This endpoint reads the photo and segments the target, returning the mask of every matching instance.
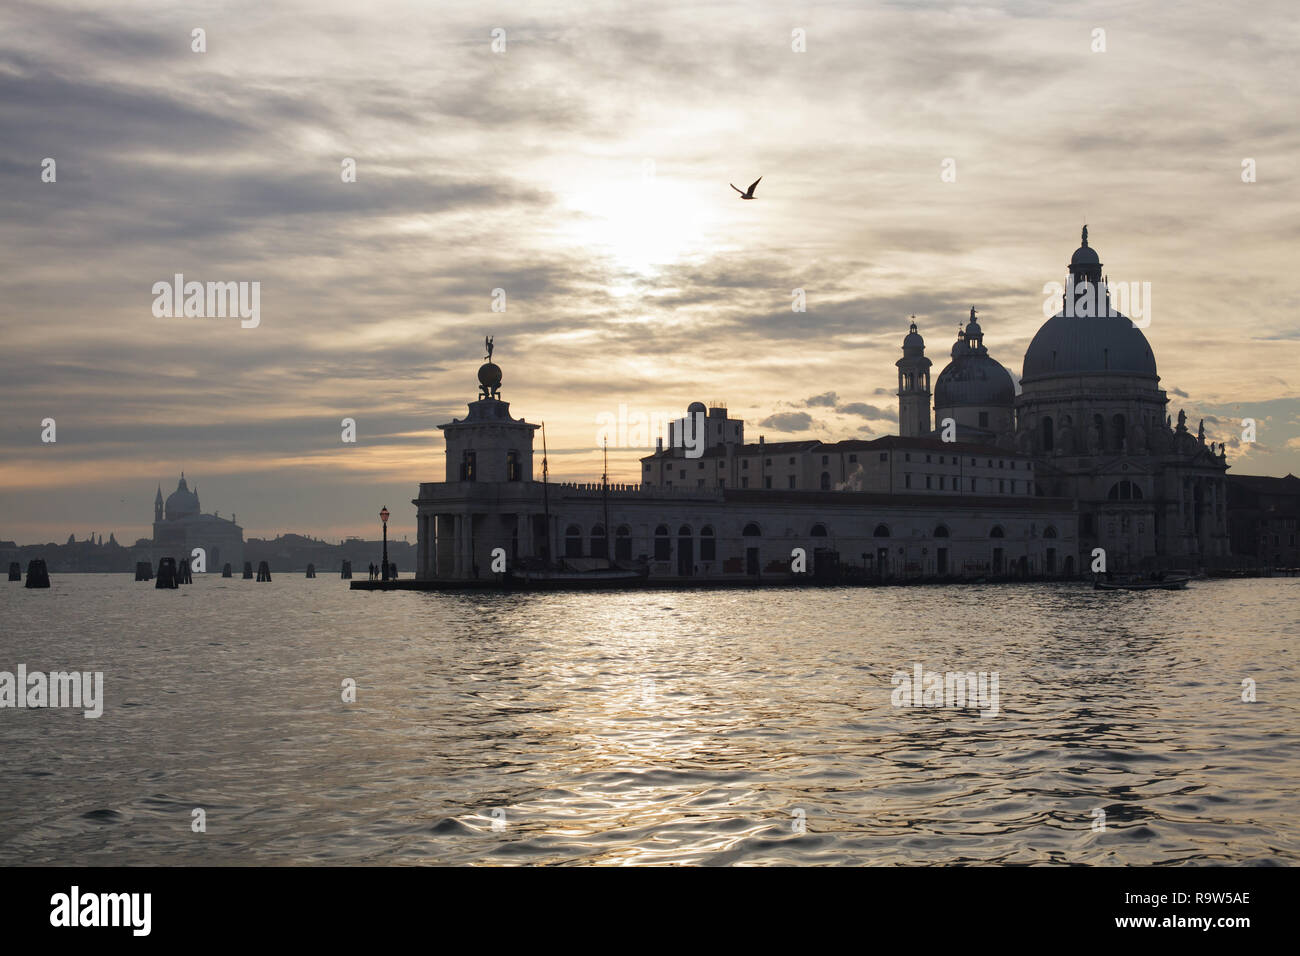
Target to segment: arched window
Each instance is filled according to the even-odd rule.
[[[462,459],[460,467],[460,480],[465,481],[476,481],[476,452],[467,450],[462,453]]]
[[[1124,442],[1126,421],[1124,415],[1120,414],[1115,414],[1112,419],[1112,441],[1114,450],[1120,450]]]
[[[671,541],[667,526],[661,524],[655,528],[654,555],[655,561],[665,561],[670,559],[671,555]]]
[[[821,472],[820,485],[821,490],[830,490],[831,486],[831,480],[828,472]]]
[[[1054,539],[1058,536],[1055,527],[1048,525],[1044,531],[1044,538]]]
[[[582,557],[582,534],[579,525],[570,525],[566,528],[565,537],[565,558],[578,558]]]
[[[690,526],[684,524],[679,527],[678,534],[679,537],[689,537],[693,534]]]
[[[814,537],[827,537],[827,530],[825,524],[818,523],[813,526],[810,533]]]
[[[507,477],[507,481],[521,481],[521,476],[520,459],[519,452],[515,450],[510,450],[507,454],[506,469]]]
[[[750,523],[745,525],[741,535],[748,537],[755,536],[761,536],[761,531],[759,527],[756,523]]]
[[[944,525],[940,525],[935,528],[933,535],[935,537],[939,537],[946,538],[950,536],[949,531]]]
[[[1042,446],[1044,451],[1052,451],[1054,446],[1053,422],[1051,416],[1042,418],[1041,427]]]
[[[878,524],[873,533],[873,537],[890,537],[890,529],[884,524]]]
[[[615,559],[621,561],[631,561],[632,542],[630,529],[626,525],[622,525],[617,529],[615,537]]]
[[[700,561],[712,561],[716,560],[716,540],[712,527],[706,525],[701,529],[700,536]]]
[[[607,538],[605,528],[600,524],[595,524],[591,531],[590,552],[590,556],[594,558],[605,558],[608,556],[607,551]]]
[[[1097,442],[1099,448],[1107,448],[1105,433],[1106,435],[1106,430],[1104,417],[1100,414],[1093,415],[1093,426],[1097,432]]]
[[[1108,495],[1108,500],[1142,500],[1143,496],[1140,486],[1127,479],[1124,479],[1114,484],[1110,489]]]
[[[1004,532],[1001,526],[994,526],[990,532],[990,538],[1004,538]]]

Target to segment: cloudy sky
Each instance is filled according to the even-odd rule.
[[[1300,303],[1293,278],[1300,226],[1296,51],[1300,30],[1289,3],[753,3],[246,2],[69,4],[8,0],[0,9],[0,402],[0,537],[25,543],[112,532],[125,542],[148,533],[155,486],[170,492],[183,469],[209,512],[236,513],[248,536],[376,534],[379,507],[391,507],[396,534],[413,536],[416,483],[444,477],[440,424],[464,413],[490,332],[514,414],[547,424],[553,478],[589,481],[600,474],[596,418],[602,413],[680,414],[691,400],[724,400],[754,439],[871,437],[896,431],[895,358],[913,313],[939,369],[970,305],[979,308],[989,350],[1018,377],[1025,348],[1043,319],[1044,283],[1061,279],[1085,221],[1111,279],[1152,283],[1150,338],[1171,402],[1229,444],[1234,473],[1300,473]],[[237,318],[155,318],[152,287],[179,272],[188,280],[260,282],[260,326],[244,329]],[[615,449],[611,472],[634,480],[641,449]],[[729,187],[763,175],[756,202],[740,202]],[[1236,443],[1243,416],[1259,421],[1257,444]],[[341,442],[342,418],[357,420],[357,443]],[[41,442],[44,418],[55,418],[57,442]],[[792,290],[805,289],[807,312],[792,312]],[[1255,160],[1256,183],[1241,181],[1245,159]],[[41,180],[44,159],[55,159],[55,182]],[[356,182],[342,181],[346,158],[356,160]],[[505,312],[493,312],[493,289],[505,290]],[[195,28],[205,30],[206,52],[193,52]]]

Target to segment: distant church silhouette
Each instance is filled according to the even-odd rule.
[[[154,560],[160,557],[190,558],[193,548],[204,548],[207,572],[220,571],[222,564],[228,562],[237,567],[243,564],[244,544],[242,529],[236,522],[234,513],[229,520],[201,512],[197,489],[191,491],[182,471],[176,490],[164,500],[159,485],[154,502],[153,545]]]

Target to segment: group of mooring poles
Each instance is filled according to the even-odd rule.
[[[189,559],[160,558],[156,574],[148,561],[137,561],[135,569],[135,582],[154,580],[156,589],[177,589],[181,584],[193,584],[193,576]],[[43,559],[31,559],[28,564],[25,588],[50,588],[50,578],[46,563]],[[268,561],[259,561],[255,581],[262,582],[271,582],[272,578]],[[23,580],[21,562],[13,561],[8,564],[8,581],[15,582]],[[343,579],[352,579],[352,564],[350,560],[343,560],[339,577]],[[246,580],[254,579],[253,562],[244,562],[242,578]],[[231,563],[225,563],[222,569],[222,578],[233,577]],[[308,563],[306,571],[306,578],[316,578],[316,569],[314,563]]]

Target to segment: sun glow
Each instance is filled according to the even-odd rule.
[[[648,173],[638,180],[599,181],[578,186],[565,198],[576,216],[564,228],[569,235],[593,254],[607,259],[613,266],[641,276],[648,276],[705,251],[709,235],[717,223],[721,194],[712,196],[697,183],[685,183]]]

